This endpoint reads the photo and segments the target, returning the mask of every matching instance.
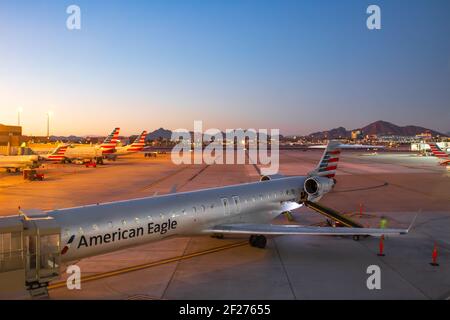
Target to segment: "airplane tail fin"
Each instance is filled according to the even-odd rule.
[[[437,144],[438,143],[432,142],[430,142],[428,143],[434,156],[438,158],[447,158],[448,156],[448,154],[440,148]]]
[[[319,176],[328,178],[333,179],[335,176],[336,171],[340,155],[340,148],[341,142],[334,140],[330,140],[325,150],[319,163],[316,168],[312,171],[307,174],[310,176]]]
[[[143,150],[143,149],[145,145],[145,139],[147,135],[147,131],[144,130],[135,140],[128,148],[127,151],[137,152]]]
[[[54,161],[62,161],[65,157],[65,153],[68,147],[68,145],[66,144],[60,144],[49,154],[48,159]]]
[[[120,128],[116,127],[111,133],[103,142],[100,146],[103,151],[103,153],[113,153],[115,150],[116,145],[117,145]]]

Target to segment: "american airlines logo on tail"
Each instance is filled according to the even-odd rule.
[[[147,131],[144,130],[141,134],[141,135],[137,137],[135,141],[127,148],[127,151],[131,151],[135,152],[143,150],[143,149],[145,145],[145,139],[147,135]]]
[[[340,149],[340,143],[333,141],[328,144],[325,152],[322,157],[318,165],[315,170],[308,175],[313,175],[325,177],[330,178],[334,178],[336,171],[339,158],[341,152]]]
[[[434,156],[435,156],[439,158],[448,158],[448,154],[444,151],[435,143],[429,143],[431,150]]]
[[[450,163],[450,159],[449,154],[448,154],[437,145],[437,143],[431,142],[430,141],[429,145],[434,156],[441,160],[443,160],[444,161],[440,162],[440,165],[449,165]]]
[[[100,146],[100,149],[101,147],[103,153],[114,153],[115,151],[116,146],[119,139],[118,139],[120,128],[116,127],[112,132],[103,142]]]
[[[59,146],[48,156],[48,160],[55,161],[60,161],[64,160],[65,157],[65,153],[68,147],[68,145],[61,145],[63,146]]]

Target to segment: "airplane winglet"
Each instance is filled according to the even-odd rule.
[[[407,233],[409,233],[410,229],[411,231],[413,227],[418,216],[421,211],[420,209],[420,211],[416,213],[407,230]]]

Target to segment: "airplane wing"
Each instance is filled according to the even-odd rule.
[[[379,145],[372,145],[352,144],[339,144],[339,148],[342,149],[385,149],[385,146]],[[307,148],[314,149],[324,149],[328,146],[326,145],[312,145],[314,146],[310,146]]]
[[[274,235],[343,235],[341,236],[350,235],[368,235],[372,236],[391,235],[400,235],[407,234],[411,228],[405,229],[390,229],[368,228],[326,227],[317,227],[297,225],[283,225],[261,224],[225,224],[223,225],[219,225],[203,231],[205,233],[217,233],[240,234],[251,234]]]

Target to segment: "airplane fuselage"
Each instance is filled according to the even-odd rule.
[[[33,167],[37,166],[38,162],[38,156],[36,155],[22,155],[20,156],[0,156],[0,168],[20,168]]]
[[[280,207],[285,201],[298,201],[306,177],[298,176],[266,181],[164,195],[160,196],[137,199],[50,211],[48,215],[54,218],[61,228],[62,261],[69,261],[113,251],[170,237],[201,234],[203,230],[216,225],[228,223],[267,223],[281,213]]]

